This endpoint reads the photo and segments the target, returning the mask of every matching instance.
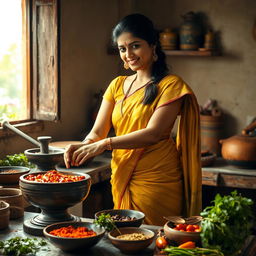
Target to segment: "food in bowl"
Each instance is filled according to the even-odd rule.
[[[0,166],[0,183],[3,184],[15,184],[19,183],[19,179],[22,175],[30,172],[30,168],[19,166]]]
[[[31,174],[24,177],[25,180],[38,182],[43,183],[60,183],[73,182],[80,181],[85,179],[85,176],[70,175],[59,172],[55,170],[49,170],[51,171],[47,171],[44,175],[44,173],[35,174]]]
[[[51,231],[48,233],[55,236],[64,237],[80,238],[87,237],[96,236],[97,234],[96,232],[91,229],[86,228],[88,227],[83,227],[81,226],[75,227],[71,225],[68,225],[70,226],[58,228]]]
[[[103,237],[105,233],[105,229],[96,225],[92,223],[80,221],[76,222],[61,222],[52,224],[44,228],[43,231],[44,236],[54,245],[64,251],[74,251],[78,250],[81,251],[82,249],[86,249],[91,247],[98,243]],[[84,228],[90,231],[90,233],[95,235],[77,237],[70,237],[58,236],[51,234],[52,231],[61,229],[66,230],[70,228],[71,225],[73,232],[78,229],[79,230],[79,228]]]
[[[103,220],[105,219],[104,217],[110,217],[116,227],[138,227],[142,224],[145,217],[145,214],[142,212],[136,210],[122,209],[109,209],[107,210],[103,210],[96,213],[95,212],[95,217],[96,221],[98,220],[100,216],[103,217]]]
[[[173,241],[179,244],[181,244],[190,241],[197,243],[200,243],[201,239],[200,236],[201,230],[200,226],[198,226],[199,228],[198,229],[192,226],[196,226],[198,225],[179,224],[175,224],[171,221],[168,221],[164,226],[164,233],[167,238],[171,241]]]
[[[108,233],[108,237],[113,245],[121,251],[121,252],[129,254],[133,253],[137,253],[147,248],[152,243],[154,239],[156,234],[152,231],[148,229],[136,227],[122,227],[124,228],[114,229]]]

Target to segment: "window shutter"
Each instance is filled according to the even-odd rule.
[[[59,45],[58,34],[58,11],[57,0],[32,0],[33,7],[32,18],[32,46],[32,59],[33,63],[32,68],[32,79],[33,83],[32,87],[33,93],[32,92],[33,111],[32,115],[34,119],[51,121],[59,119],[59,76],[58,74],[59,70],[58,49]]]

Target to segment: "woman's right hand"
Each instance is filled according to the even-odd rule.
[[[76,150],[85,145],[85,143],[80,143],[78,144],[72,144],[68,145],[65,149],[64,156],[64,160],[66,168],[70,168],[71,166],[73,154]],[[90,144],[88,143],[90,142],[86,143],[86,144]]]

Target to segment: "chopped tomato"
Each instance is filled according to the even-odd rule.
[[[191,224],[187,225],[186,230],[186,231],[190,232],[194,232],[194,228],[193,225],[189,225]]]

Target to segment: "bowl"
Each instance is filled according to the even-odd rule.
[[[0,183],[3,184],[17,184],[19,183],[19,179],[22,175],[27,173],[30,172],[30,168],[19,166],[1,166],[0,169]]]
[[[164,233],[165,235],[170,241],[174,241],[179,244],[186,243],[184,242],[192,241],[198,244],[199,243],[201,242],[200,232],[192,232],[182,231],[176,230],[174,229],[175,225],[172,221],[168,221],[164,226]]]
[[[202,167],[205,167],[213,165],[217,157],[216,154],[212,153],[208,151],[205,151],[201,152],[201,163]]]
[[[108,237],[113,245],[117,248],[122,252],[128,254],[132,254],[137,253],[145,249],[152,243],[154,239],[156,234],[152,231],[148,229],[144,228],[134,227],[122,227],[124,228],[119,228],[119,229],[120,233],[117,231],[119,230],[115,229],[108,233]],[[120,235],[121,232],[122,236],[123,234],[127,234],[138,233],[148,236],[148,238],[143,240],[126,240],[118,238],[116,238]]]
[[[58,172],[65,175],[80,176],[84,176],[85,178],[79,181],[68,182],[62,183],[42,183],[34,181],[30,181],[25,178],[30,174],[26,174],[20,177],[20,188],[25,199],[32,205],[41,209],[41,213],[37,216],[33,218],[33,223],[39,226],[45,227],[48,225],[56,223],[56,222],[73,221],[75,220],[73,215],[69,214],[67,209],[83,201],[88,195],[90,190],[91,184],[91,178],[88,174],[75,172]],[[36,172],[32,175],[42,175],[47,174],[44,172]]]
[[[62,222],[53,224],[48,226],[43,229],[43,233],[46,238],[54,245],[64,251],[70,251],[86,249],[91,247],[98,243],[103,237],[105,233],[105,229],[95,224],[87,222],[81,222],[83,221],[79,222]],[[53,230],[58,228],[70,226],[71,225],[76,228],[79,227],[87,227],[87,228],[96,232],[96,236],[87,237],[81,238],[74,238],[60,237],[50,234],[49,232]]]
[[[16,188],[1,188],[0,191],[0,200],[7,202],[10,206],[10,219],[16,219],[20,218],[24,216],[24,205],[23,196],[21,190]]]
[[[95,213],[95,219],[99,219],[97,218],[102,214],[110,214],[110,216],[114,216],[117,215],[125,217],[137,218],[133,220],[121,221],[114,220],[115,225],[118,227],[138,227],[142,224],[145,217],[145,214],[142,212],[136,210],[122,209],[109,209],[107,210],[103,210]]]
[[[7,202],[3,201],[0,201],[0,229],[4,229],[8,227],[9,225],[10,208],[10,206]]]

